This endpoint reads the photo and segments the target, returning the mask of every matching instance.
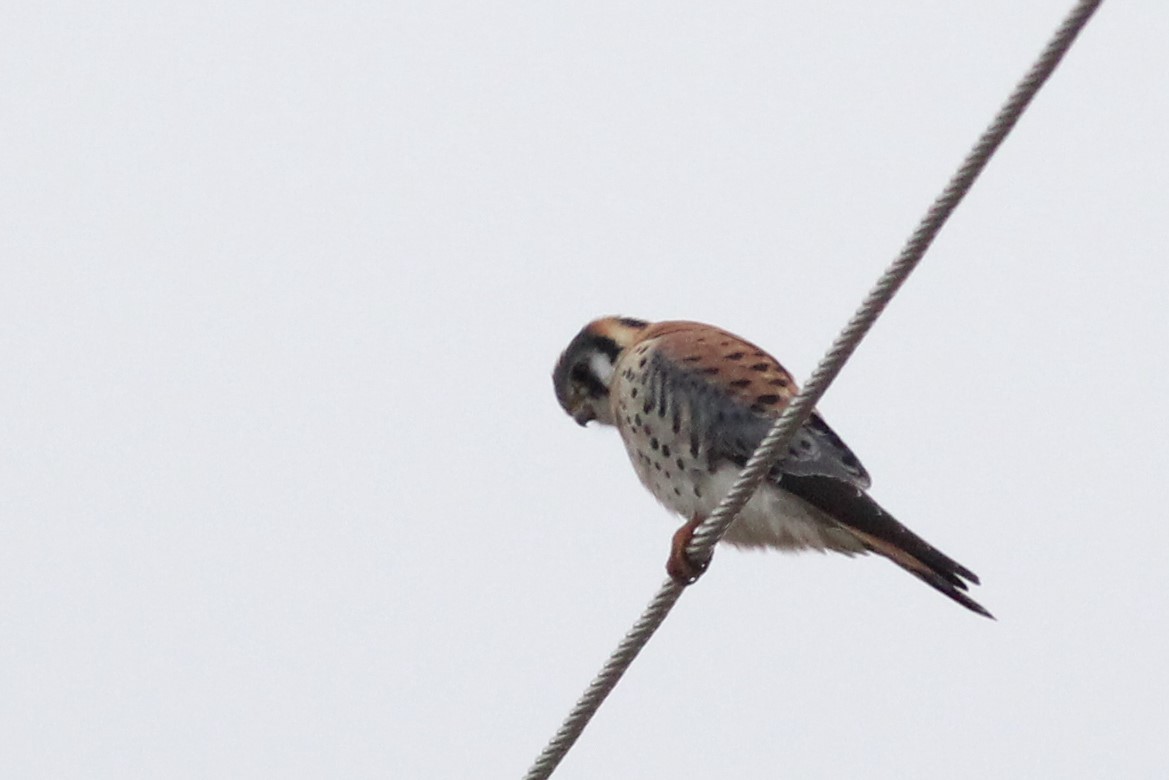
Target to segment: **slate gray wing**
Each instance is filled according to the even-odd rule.
[[[716,467],[725,461],[743,467],[779,416],[771,410],[758,410],[708,379],[701,369],[693,370],[679,366],[656,354],[650,365],[650,388],[656,403],[673,405],[674,409],[666,411],[688,417],[693,451],[704,453],[710,466]],[[872,481],[860,461],[818,414],[813,414],[797,433],[782,464],[776,468],[772,478],[777,480],[785,473],[801,476],[823,476],[841,480],[861,488],[867,488]]]

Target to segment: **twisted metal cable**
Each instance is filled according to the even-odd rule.
[[[960,167],[927,212],[897,257],[881,276],[796,397],[788,405],[752,455],[737,480],[713,512],[694,533],[686,552],[695,561],[709,561],[714,547],[774,465],[782,460],[791,440],[868,331],[912,271],[1028,105],[1057,66],[1102,0],[1080,0],[1060,25],[1040,55],[963,161]],[[644,612],[618,645],[526,774],[523,780],[546,780],[575,743],[597,710],[673,607],[686,586],[671,580],[665,581]]]
[[[723,500],[694,534],[686,552],[697,562],[709,559],[715,545],[775,464],[780,461],[792,439],[889,302],[920,261],[946,221],[967,193],[1038,91],[1053,71],[1102,0],[1081,0],[1057,30],[1035,63],[1014,90],[925,215],[897,257],[881,276],[830,348],[798,395],[786,408],[757,448]]]

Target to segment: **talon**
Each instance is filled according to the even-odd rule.
[[[670,556],[666,565],[667,574],[676,582],[683,585],[689,585],[696,581],[705,571],[709,565],[710,559],[703,561],[695,561],[686,552],[695,531],[704,519],[700,517],[695,517],[678,529],[673,536]]]

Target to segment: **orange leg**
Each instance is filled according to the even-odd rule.
[[[673,536],[670,556],[666,565],[667,574],[679,584],[688,585],[696,581],[704,572],[709,564],[709,560],[698,562],[691,559],[686,552],[695,531],[702,522],[704,518],[696,516],[678,529]]]

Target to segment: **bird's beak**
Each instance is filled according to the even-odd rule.
[[[586,404],[576,410],[572,415],[573,419],[582,427],[586,426],[588,422],[596,419],[596,415],[590,405]]]

